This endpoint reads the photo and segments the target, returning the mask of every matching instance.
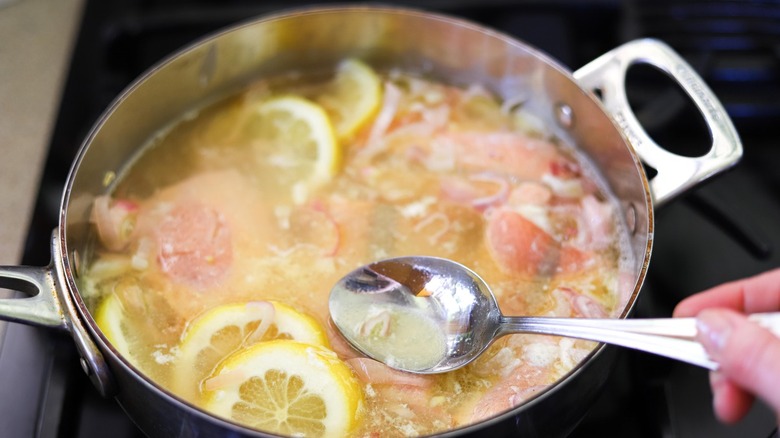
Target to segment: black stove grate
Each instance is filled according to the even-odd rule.
[[[672,45],[692,62],[708,82],[718,90],[718,95],[733,118],[744,124],[756,125],[770,122],[780,117],[780,13],[780,3],[768,0],[747,2],[728,0],[641,0],[636,2],[636,29],[644,35],[657,37]]]

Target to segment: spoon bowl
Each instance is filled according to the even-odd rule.
[[[719,366],[708,357],[702,345],[696,341],[696,318],[636,319],[617,319],[503,316],[488,284],[468,267],[447,259],[424,256],[411,256],[381,260],[359,268],[346,275],[333,287],[329,299],[329,310],[334,324],[350,344],[366,355],[399,370],[423,374],[443,373],[462,367],[475,360],[496,338],[513,333],[531,333],[563,336],[607,343],[645,351],[715,370]],[[750,314],[752,319],[780,336],[780,313]]]

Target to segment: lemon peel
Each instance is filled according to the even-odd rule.
[[[349,58],[339,63],[334,77],[326,87],[324,92],[315,99],[326,111],[332,120],[337,138],[341,141],[348,141],[377,114],[381,106],[383,95],[383,88],[382,81],[373,69],[365,63],[357,59]]]

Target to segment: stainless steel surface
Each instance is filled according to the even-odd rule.
[[[53,276],[52,267],[6,266],[0,266],[0,287],[21,291],[29,296],[22,298],[16,298],[0,299],[0,315],[7,321],[25,323],[38,326],[57,328],[65,328],[65,323],[61,308],[56,294],[55,283]]]
[[[640,350],[715,370],[719,365],[710,359],[696,338],[696,318],[654,319],[602,319],[508,316],[502,315],[491,289],[479,275],[463,265],[450,260],[434,257],[414,256],[382,260],[354,270],[335,285],[329,298],[329,307],[332,320],[347,340],[361,352],[394,368],[415,373],[428,374],[448,372],[466,365],[476,359],[497,337],[517,333],[530,333],[570,337],[607,343]],[[407,349],[410,342],[420,342],[416,339],[399,339],[398,343],[376,348],[372,333],[360,330],[361,326],[351,323],[356,314],[366,318],[378,311],[393,315],[394,337],[404,329],[399,315],[417,313],[423,314],[443,335],[446,347],[433,365],[419,366],[404,355],[411,354]],[[752,319],[780,336],[780,313],[752,314]],[[436,339],[436,333],[421,333],[421,339]],[[430,344],[412,354],[420,354],[430,350]]]
[[[104,356],[87,329],[84,321],[77,307],[80,303],[73,299],[68,283],[74,276],[66,262],[67,260],[63,253],[64,249],[59,230],[55,229],[52,233],[51,242],[52,261],[50,264],[55,280],[54,292],[58,295],[54,298],[59,302],[65,327],[73,340],[80,358],[81,367],[102,397],[113,397],[117,391],[115,379],[108,366]]]
[[[69,332],[81,357],[84,370],[103,397],[113,396],[115,389],[113,379],[103,356],[86,330],[68,290],[63,287],[67,282],[67,278],[72,276],[63,264],[62,246],[58,237],[59,233],[54,230],[51,243],[52,261],[47,267],[13,266],[0,266],[0,286],[23,292],[28,297],[0,299],[0,318],[7,321],[57,329]]]
[[[696,332],[696,318],[629,319],[628,320],[610,319],[549,318],[533,317],[502,317],[499,323],[498,336],[514,333],[532,333],[563,336],[598,341],[651,353],[703,367],[713,371],[718,370],[718,364],[710,359],[699,342],[695,340]],[[751,319],[780,337],[780,312],[750,315]]]
[[[613,117],[644,162],[659,172],[650,182],[655,205],[659,206],[708,178],[736,164],[742,155],[742,145],[736,130],[727,113],[713,93],[691,66],[665,44],[656,40],[646,39],[627,43],[601,56],[575,72],[574,76],[584,88],[598,92],[607,110]],[[660,69],[678,83],[691,99],[703,117],[711,136],[712,141],[710,151],[699,157],[685,157],[670,152],[657,144],[644,130],[631,109],[625,90],[625,80],[628,69],[638,63],[645,63]]]

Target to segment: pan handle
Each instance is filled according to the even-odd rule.
[[[666,44],[652,39],[641,39],[624,44],[592,61],[574,73],[575,78],[583,88],[600,93],[603,105],[627,138],[643,162],[657,170],[657,174],[650,182],[655,206],[659,206],[713,175],[725,170],[738,162],[742,155],[742,145],[735,128],[724,108],[694,69]],[[655,143],[641,126],[630,107],[625,90],[625,79],[628,68],[637,63],[645,63],[655,67],[669,75],[684,90],[701,113],[710,132],[712,143],[710,150],[704,155],[699,157],[687,157],[674,154]]]
[[[80,355],[80,365],[100,394],[106,397],[115,395],[117,390],[115,381],[101,352],[90,336],[85,324],[79,317],[72,299],[68,296],[67,281],[62,261],[64,256],[60,242],[58,230],[55,229],[52,236],[52,261],[47,267],[15,266],[0,266],[0,287],[23,292],[27,297],[0,299],[0,320],[57,329],[69,332]]]
[[[0,287],[23,292],[27,297],[0,299],[0,320],[23,323],[31,325],[62,329],[67,329],[66,321],[58,297],[55,285],[55,278],[52,265],[45,267],[19,266],[0,266]]]

